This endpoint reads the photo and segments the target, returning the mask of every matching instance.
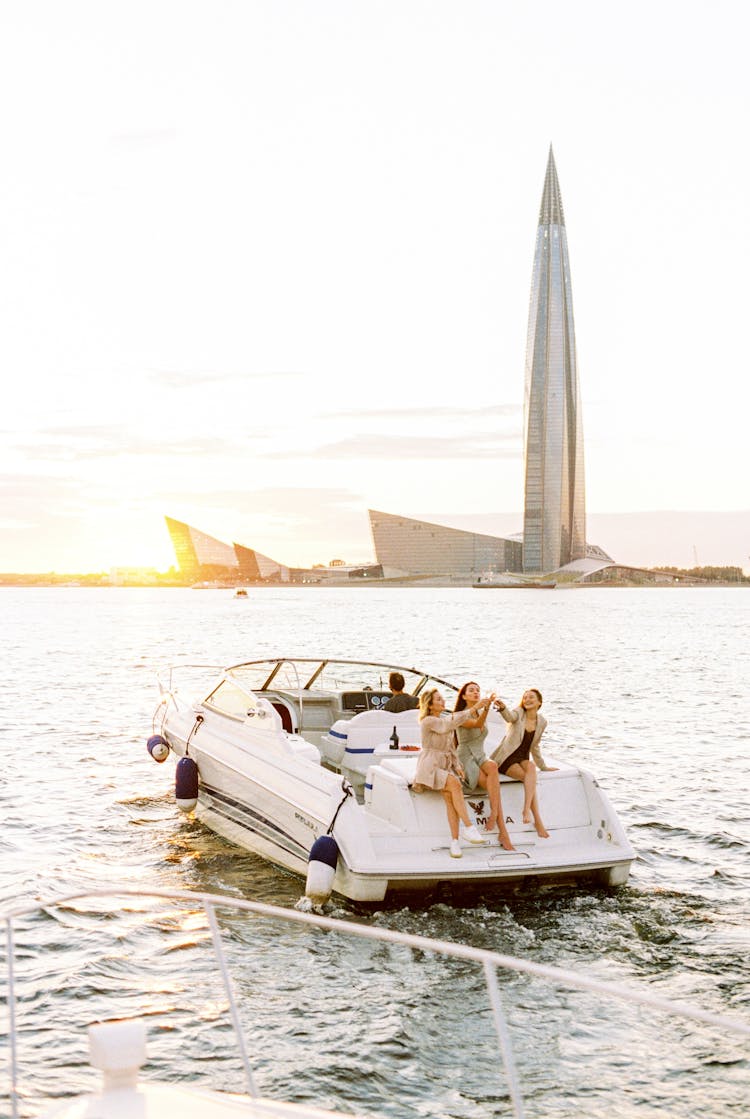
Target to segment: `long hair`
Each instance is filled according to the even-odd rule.
[[[419,701],[419,722],[429,715],[429,713],[434,695],[439,692],[439,688],[434,687],[420,694]]]
[[[530,691],[535,693],[538,698],[539,702],[539,706],[541,707],[543,702],[542,695],[538,688],[533,687],[531,688],[527,688],[526,691]],[[522,706],[523,702],[523,696],[522,696],[518,706]]]
[[[468,687],[472,685],[478,686],[475,681],[467,681],[459,690],[454,707],[454,713],[463,710],[468,706],[465,697],[465,693]]]

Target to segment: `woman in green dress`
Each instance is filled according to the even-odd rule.
[[[475,716],[464,720],[456,729],[459,760],[465,774],[464,784],[470,789],[478,787],[487,791],[490,805],[490,814],[485,825],[486,832],[498,830],[500,843],[505,850],[514,850],[503,816],[498,767],[486,754],[484,745],[488,732],[485,724],[489,710],[496,698],[494,693],[482,700],[479,685],[470,680],[462,686],[458,694],[453,712],[460,712],[471,706],[476,712]]]

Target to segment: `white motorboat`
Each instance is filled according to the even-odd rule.
[[[649,1053],[645,1045],[618,1048],[610,1038],[615,1025],[633,1007],[632,1022],[640,1029],[655,1011],[660,1035],[669,1019],[679,1024],[678,1044],[689,1048],[691,1029],[700,1024],[704,1048],[706,1027],[730,1045],[737,1091],[742,1094],[741,1067],[747,1064],[749,1022],[587,974],[466,945],[210,893],[115,888],[72,892],[26,904],[4,905],[0,918],[5,927],[9,1092],[0,1089],[0,1107],[14,1119],[182,1119],[328,1119],[361,1116],[368,1076],[353,1077],[342,1090],[344,1107],[324,1111],[302,1101],[291,1079],[292,1100],[270,1098],[258,1088],[259,1073],[275,1097],[290,1080],[284,1073],[291,1054],[288,1043],[275,1048],[270,1064],[260,1043],[289,1035],[289,1022],[282,1002],[267,1004],[257,986],[269,934],[287,944],[290,970],[299,969],[301,951],[318,956],[321,936],[334,934],[354,991],[372,966],[372,957],[362,950],[367,940],[382,952],[412,949],[413,995],[434,1003],[428,979],[437,963],[444,984],[454,983],[459,960],[462,975],[482,971],[485,985],[472,983],[474,1004],[492,1013],[482,1040],[491,1055],[494,1031],[497,1057],[476,1065],[476,1043],[465,1050],[467,1073],[474,1062],[470,1082],[483,1097],[504,1101],[502,1114],[524,1118],[524,1089],[513,1054],[512,1020],[519,1026],[518,998],[527,1012],[530,986],[548,985],[550,998],[573,997],[588,1029],[588,1046],[603,1029],[617,1070],[612,1111],[591,1110],[592,1103],[578,1105],[597,1115],[614,1113],[630,1081],[636,1093],[636,1110],[649,1094],[644,1072]],[[433,1078],[424,1084],[414,1114],[445,1114],[436,1095],[443,1086]],[[149,1045],[157,1044],[164,1080],[140,1072],[147,1059],[145,1019],[155,1020]],[[40,924],[66,930],[54,939],[54,953],[41,968],[38,956]],[[89,1063],[103,1075],[98,1090],[84,1064],[81,1033],[88,1022]],[[548,1068],[545,1089],[558,1111],[571,1102],[562,1086],[550,1089]],[[224,1049],[230,1023],[237,1053],[233,1061],[210,1059]],[[240,1024],[252,1017],[262,1021],[266,1038],[254,1029],[252,1049]],[[181,977],[173,949],[185,947],[185,931],[190,930],[190,952]],[[318,962],[322,989],[335,981],[328,954]],[[320,996],[314,1010],[322,1024],[337,1012]],[[694,1051],[683,1064],[700,1100]],[[366,1022],[376,1009],[365,1000],[356,1011]],[[58,983],[48,988],[43,977],[51,966]],[[239,936],[243,951],[230,955],[231,944]],[[443,1022],[447,1037],[456,1031],[456,1021]],[[580,1054],[582,1075],[587,1071],[588,1049]],[[663,1104],[659,1114],[684,1114]],[[364,1068],[374,1055],[359,1051]],[[608,1012],[603,1015],[597,1005],[603,999]],[[185,996],[195,990],[194,1008]]]
[[[634,852],[612,805],[592,774],[560,761],[558,771],[539,773],[538,795],[549,838],[542,839],[522,819],[523,787],[503,777],[501,787],[503,813],[514,849],[506,852],[491,833],[484,844],[465,844],[460,859],[452,858],[443,797],[429,793],[414,794],[412,785],[420,741],[416,710],[395,715],[386,711],[388,672],[397,667],[414,697],[430,686],[440,686],[452,708],[457,686],[417,669],[360,661],[279,657],[241,663],[221,669],[194,699],[177,687],[175,669],[160,681],[161,693],[147,747],[157,761],[176,755],[176,800],[215,832],[282,867],[308,877],[308,893],[320,904],[326,889],[310,886],[308,861],[319,859],[335,871],[332,890],[357,902],[379,902],[396,891],[426,891],[446,882],[480,887],[483,891],[525,878],[566,879],[592,876],[610,887],[625,884]],[[466,794],[471,814],[481,829],[489,814],[489,802],[481,789]],[[500,742],[505,725],[494,711],[488,719],[487,750],[490,754]]]
[[[472,583],[472,588],[487,589],[555,589],[557,585],[556,581],[549,579],[538,579],[506,572],[501,575],[490,572],[483,572],[476,581]]]

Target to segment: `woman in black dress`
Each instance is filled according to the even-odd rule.
[[[538,689],[532,688],[525,691],[518,707],[511,710],[501,699],[496,702],[498,710],[509,725],[502,743],[491,757],[497,762],[500,773],[524,783],[523,823],[533,823],[536,831],[542,839],[549,836],[541,818],[536,790],[537,782],[537,767],[545,772],[557,769],[546,764],[539,749],[539,742],[547,724],[546,719],[541,715],[542,695]]]

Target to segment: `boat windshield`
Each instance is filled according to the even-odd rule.
[[[457,688],[448,682],[418,670],[370,662],[297,658],[274,661],[253,662],[235,666],[226,671],[242,686],[252,691],[260,691],[268,689],[290,691],[309,690],[329,692],[370,690],[387,691],[390,672],[395,669],[401,673],[405,681],[404,691],[417,695],[427,687],[437,686],[446,693],[446,702],[457,693]]]

